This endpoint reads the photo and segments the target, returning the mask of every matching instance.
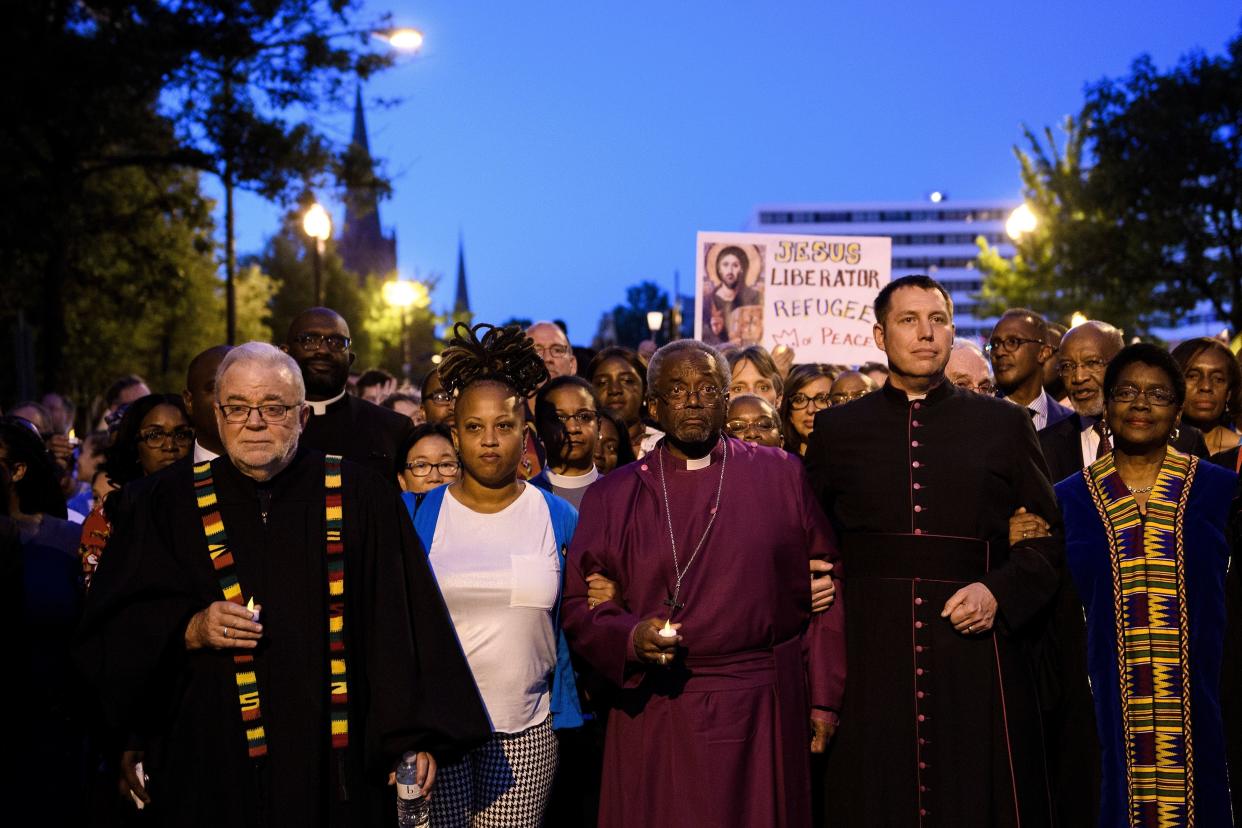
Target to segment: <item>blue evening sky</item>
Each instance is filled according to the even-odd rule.
[[[367,112],[372,152],[385,160],[396,194],[381,206],[382,222],[397,231],[399,266],[403,276],[444,275],[433,301],[437,310],[452,303],[459,231],[464,239],[471,300],[478,321],[498,321],[511,316],[565,319],[574,343],[589,343],[602,312],[623,301],[625,287],[650,278],[671,291],[676,269],[684,292],[692,286],[695,231],[741,229],[754,204],[775,201],[911,200],[939,188],[955,199],[1019,197],[1020,185],[1011,147],[1021,141],[1021,124],[1054,125],[1081,107],[1085,83],[1120,75],[1145,51],[1163,68],[1194,48],[1216,55],[1239,29],[1242,11],[1234,0],[1200,0],[1185,4],[1137,0],[894,2],[890,0],[815,2],[497,2],[370,0],[370,6],[426,33],[424,50],[368,84],[367,96],[401,97],[399,106]],[[278,226],[281,209],[244,195],[240,202],[238,252],[257,251]],[[333,134],[348,136],[350,115],[343,112]],[[329,204],[339,229],[341,207]]]

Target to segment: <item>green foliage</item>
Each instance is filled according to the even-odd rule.
[[[1026,129],[1027,150],[1014,148],[1020,164],[1025,199],[1038,218],[1038,228],[1015,243],[1017,255],[1009,261],[981,240],[978,266],[985,276],[980,312],[996,312],[1015,305],[1031,306],[1065,322],[1075,309],[1135,333],[1178,323],[1204,301],[1235,330],[1242,329],[1242,152],[1242,38],[1238,36],[1222,57],[1188,56],[1166,74],[1158,71],[1148,57],[1139,58],[1126,78],[1102,81],[1089,89],[1081,117],[1065,120],[1063,149],[1050,129],[1041,140]]]
[[[650,281],[643,281],[626,289],[627,305],[616,305],[612,312],[615,328],[617,344],[636,348],[641,341],[651,337],[646,314],[650,311],[658,310],[667,314],[670,307],[669,295],[655,283]]]

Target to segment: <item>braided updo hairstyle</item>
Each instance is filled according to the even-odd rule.
[[[530,397],[549,376],[545,363],[536,351],[533,342],[517,324],[499,327],[484,323],[469,327],[459,321],[453,328],[453,338],[442,354],[439,370],[442,386],[456,398],[472,384],[487,381],[499,383],[513,390],[522,398]]]

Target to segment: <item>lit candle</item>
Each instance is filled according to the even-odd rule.
[[[671,619],[665,621],[665,624],[658,634],[663,638],[675,638],[677,635],[677,631],[671,627]]]
[[[253,621],[258,623],[260,615],[260,611],[255,609],[254,599],[253,596],[247,601],[247,609],[251,612]]]

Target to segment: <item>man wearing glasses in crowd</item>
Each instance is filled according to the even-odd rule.
[[[311,413],[301,437],[302,444],[373,468],[387,480],[395,482],[399,462],[405,462],[399,451],[414,426],[408,417],[347,394],[348,373],[356,355],[350,350],[350,332],[347,322],[335,311],[323,307],[307,309],[291,321],[283,349],[298,363],[306,386],[306,405]]]
[[[978,346],[970,340],[955,338],[945,371],[946,377],[954,386],[987,396],[995,396],[996,388],[994,383],[990,364]]]
[[[1056,402],[1044,389],[1044,364],[1053,358],[1054,352],[1048,341],[1047,323],[1041,315],[1024,308],[1013,308],[1005,312],[995,326],[986,348],[991,360],[996,382],[1004,398],[1029,409],[1036,431],[1041,431],[1069,417],[1072,410]]]

